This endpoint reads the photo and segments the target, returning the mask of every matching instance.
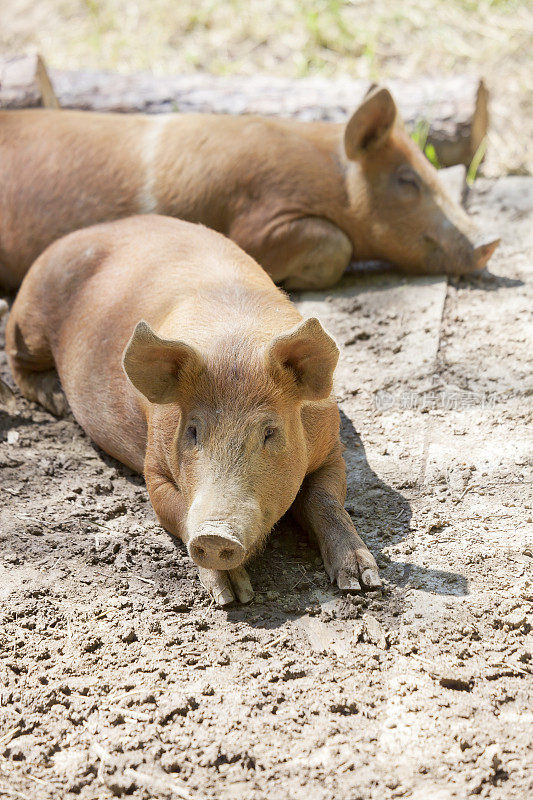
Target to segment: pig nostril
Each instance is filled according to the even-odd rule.
[[[232,558],[234,554],[234,550],[229,548],[225,548],[221,550],[219,554],[221,559],[226,560],[228,560]]]
[[[197,556],[201,558],[205,557],[206,553],[204,549],[204,548],[197,546],[195,549]]]

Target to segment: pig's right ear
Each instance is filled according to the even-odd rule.
[[[393,128],[397,115],[397,108],[391,94],[386,88],[372,87],[346,125],[344,136],[344,143],[346,155],[350,160],[355,160],[363,154],[381,146],[385,143]]]
[[[275,371],[286,370],[292,375],[303,400],[319,400],[327,398],[332,391],[333,375],[339,356],[339,351],[335,342],[324,329],[318,319],[312,317],[302,322],[293,330],[278,336],[271,342],[266,356]]]
[[[187,391],[187,384],[191,383],[204,366],[201,356],[193,347],[181,341],[167,340],[160,338],[145,321],[139,321],[123,354],[123,368],[133,386],[145,396],[151,403],[162,404],[177,402],[180,395]]]

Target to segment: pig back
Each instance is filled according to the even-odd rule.
[[[137,213],[142,199],[142,186],[143,140],[150,121],[145,117],[38,109],[0,112],[0,284],[12,288],[19,286],[26,271],[41,252],[54,241],[69,232],[101,222]]]

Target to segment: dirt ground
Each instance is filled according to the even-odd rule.
[[[142,479],[94,448],[71,417],[61,421],[20,398],[17,417],[0,412],[1,509],[0,746],[0,798],[105,800],[112,797],[268,800],[444,800],[470,797],[521,800],[533,795],[531,616],[533,593],[531,522],[531,347],[533,178],[512,177],[476,182],[467,203],[488,229],[499,228],[503,241],[487,276],[448,283],[440,278],[408,278],[375,268],[351,272],[334,291],[295,296],[303,314],[317,313],[343,347],[337,378],[349,485],[347,509],[377,558],[386,585],[383,593],[343,596],[329,584],[318,556],[302,532],[283,522],[250,570],[257,597],[248,607],[215,608],[198,582],[195,569],[180,546],[156,523]],[[10,381],[2,349],[0,375]]]

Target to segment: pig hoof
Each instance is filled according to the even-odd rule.
[[[68,409],[68,402],[62,390],[57,374],[54,372],[43,375],[37,390],[37,399],[39,403],[54,415],[58,417],[64,416]]]
[[[361,591],[361,586],[358,579],[352,574],[348,570],[342,569],[338,572],[337,580],[337,584],[340,590],[347,591]]]
[[[200,581],[219,606],[225,606],[235,602],[236,598],[239,602],[244,603],[250,602],[254,594],[247,572],[244,568],[240,567],[229,571],[211,570],[203,568],[199,568]]]
[[[382,582],[377,571],[373,569],[364,569],[361,576],[362,580],[366,587],[371,588],[382,588]]]
[[[337,559],[328,560],[324,558],[325,567],[332,583],[336,583],[341,591],[360,591],[364,589],[376,589],[381,587],[382,583],[379,577],[377,566],[373,557],[367,549],[359,548],[355,551],[349,551],[338,555]]]
[[[249,577],[245,569],[241,567],[229,571],[231,583],[239,601],[244,604],[248,603],[253,599],[254,594]]]
[[[214,598],[218,606],[224,606],[232,604],[235,600],[232,590],[228,588],[224,588],[219,592],[214,594]]]
[[[61,392],[55,392],[49,399],[48,403],[46,406],[51,413],[58,417],[63,417],[66,413],[68,408],[68,404],[65,395]]]
[[[203,568],[199,568],[199,574],[201,583],[219,606],[225,606],[235,602],[235,597],[230,582],[228,572],[217,570],[211,570]]]
[[[0,406],[6,409],[9,413],[14,414],[16,410],[17,405],[15,396],[13,392],[9,386],[0,379]]]

